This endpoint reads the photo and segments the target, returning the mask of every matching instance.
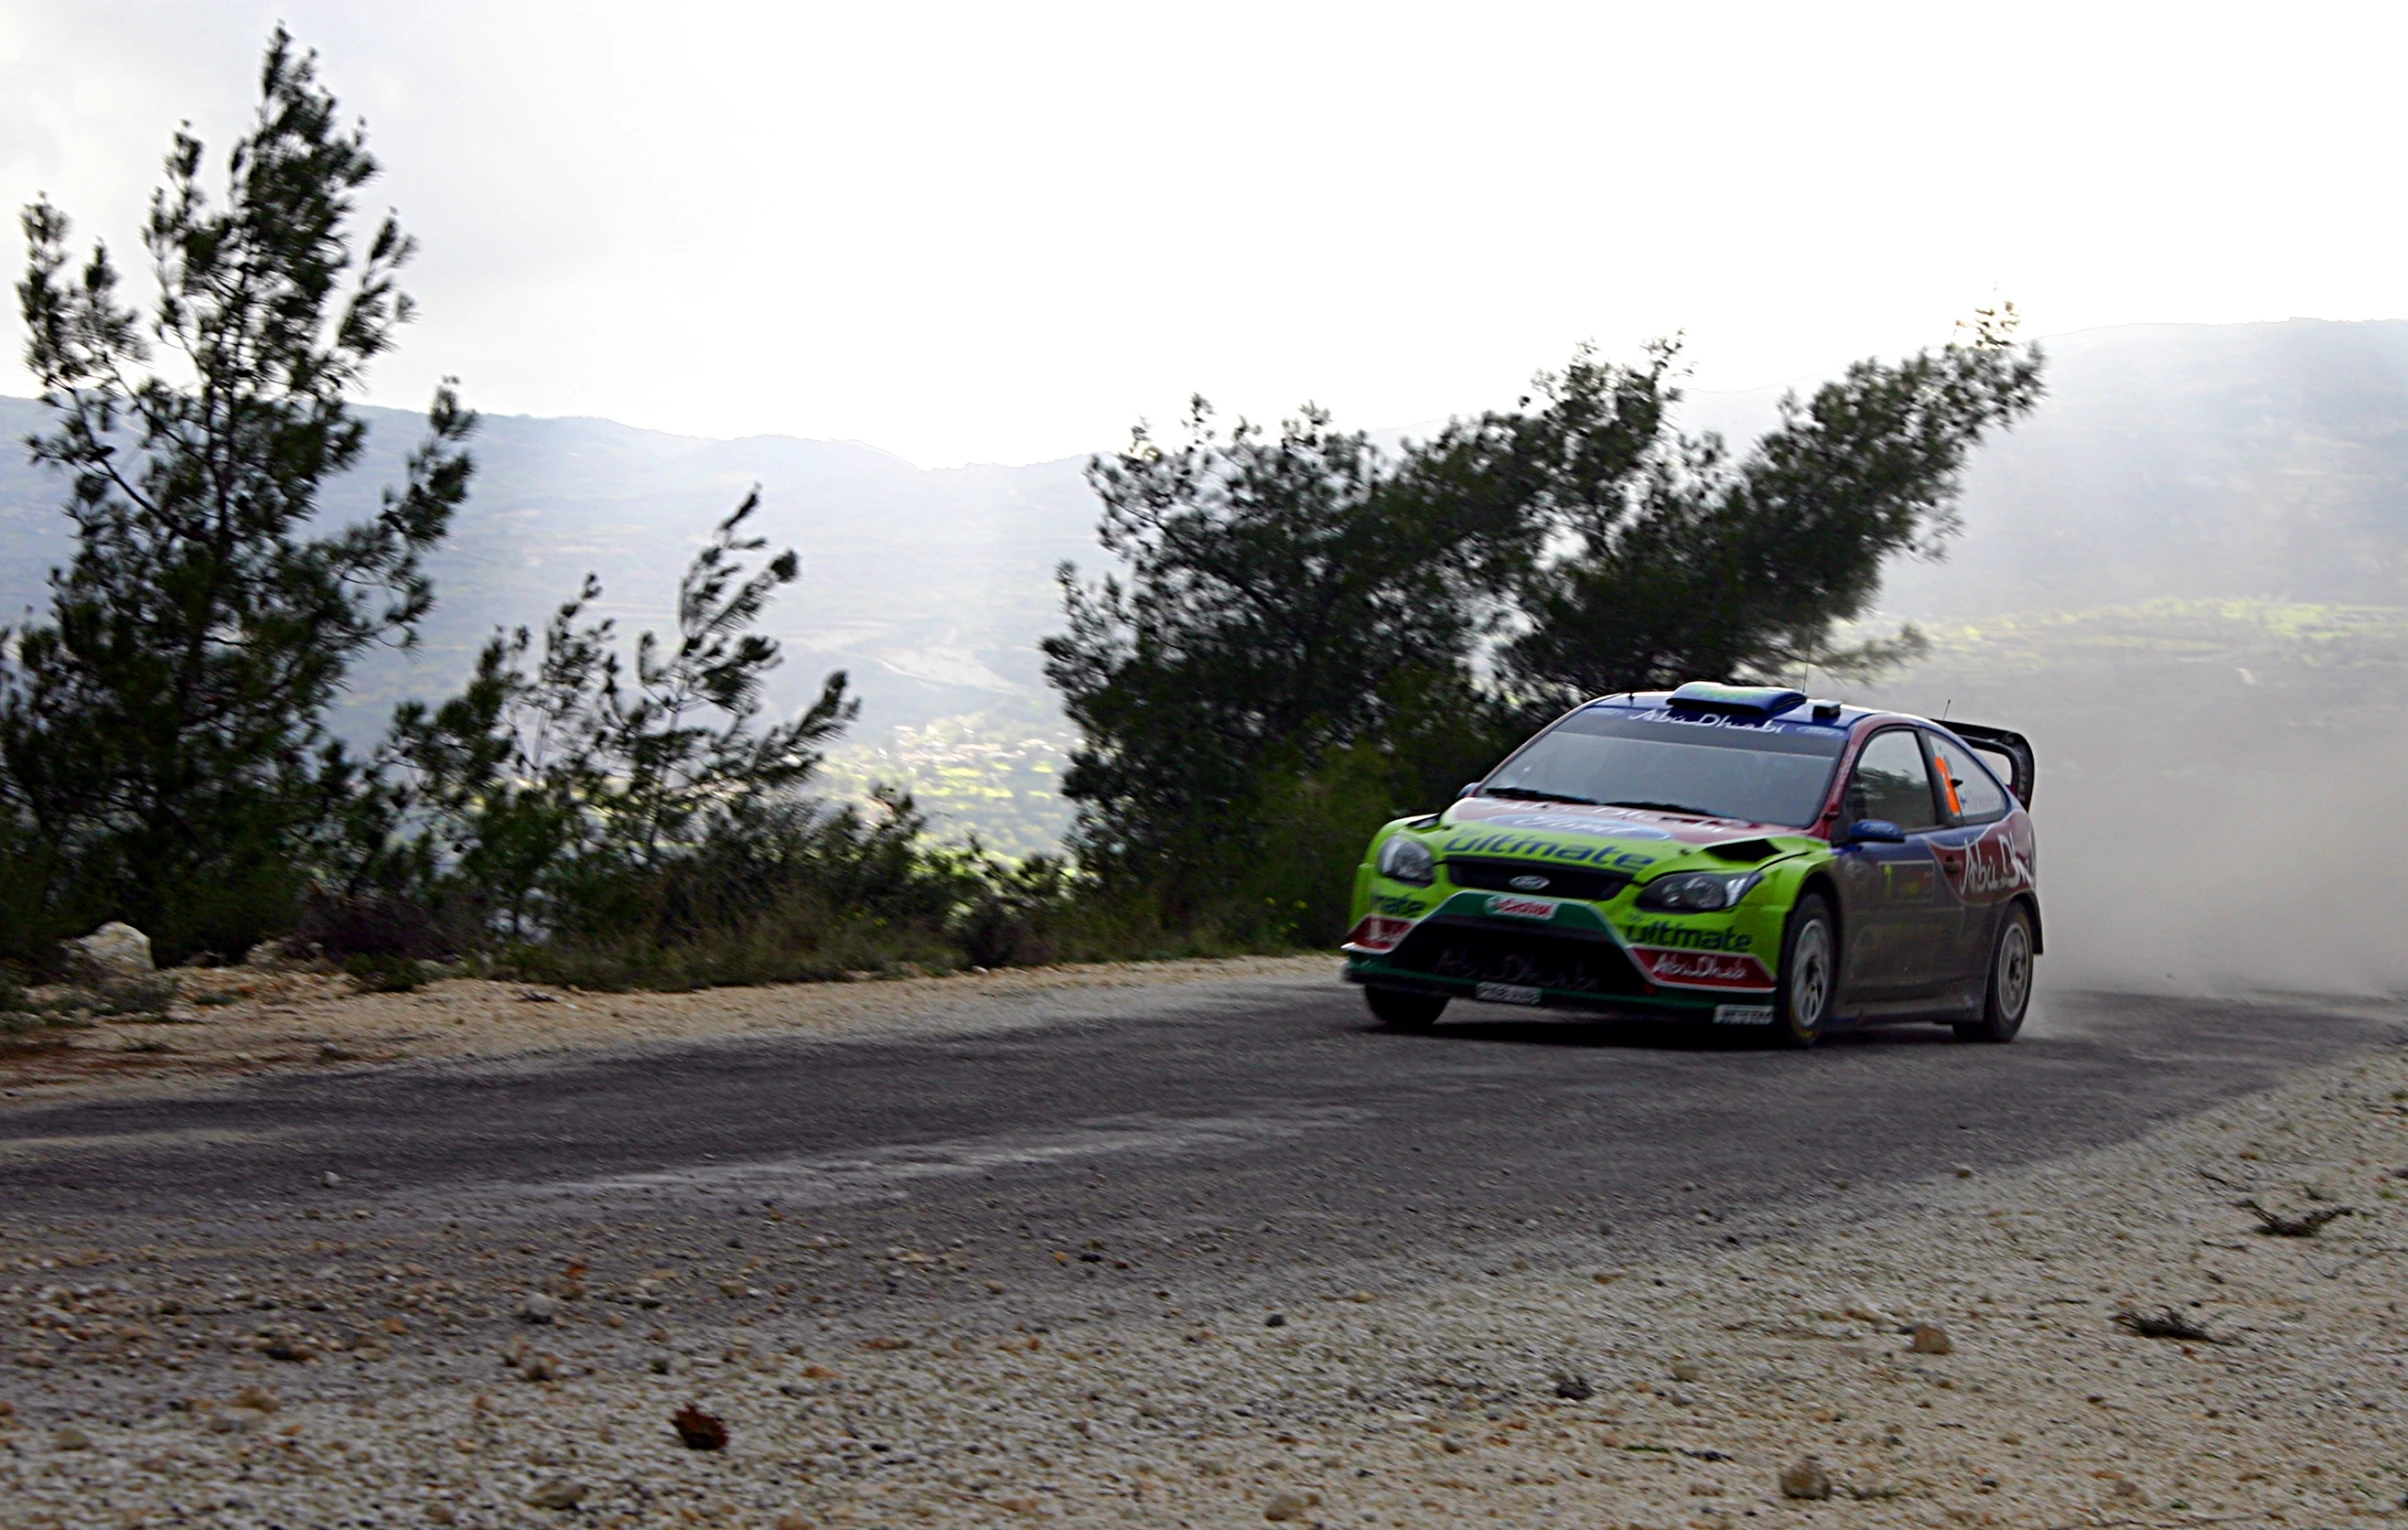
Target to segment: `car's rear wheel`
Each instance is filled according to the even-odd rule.
[[[2035,958],[2032,921],[2028,910],[2020,903],[2010,906],[2000,925],[1990,961],[1981,1019],[1953,1026],[1959,1040],[2003,1044],[2014,1040],[2026,1018],[2033,986]]]
[[[1370,1010],[1379,1021],[1391,1029],[1412,1031],[1427,1030],[1439,1019],[1449,1002],[1447,998],[1378,987],[1366,987],[1365,996]]]
[[[1791,912],[1784,932],[1771,1038],[1778,1045],[1801,1049],[1813,1046],[1821,1038],[1836,998],[1839,948],[1838,926],[1826,898],[1811,892],[1801,898]]]

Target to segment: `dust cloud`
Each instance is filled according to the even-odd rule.
[[[2408,827],[2399,786],[2408,751],[2408,667],[2394,664],[2334,665],[2315,655],[2187,644],[2160,639],[2062,656],[2033,668],[1994,653],[2003,675],[1962,657],[1944,657],[1851,699],[2019,729],[2033,741],[2040,766],[2035,806],[2045,931],[2042,990],[2080,988],[2227,996],[2275,992],[2408,998]]]

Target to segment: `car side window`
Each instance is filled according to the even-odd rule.
[[[1845,810],[1850,821],[1866,819],[1886,820],[1911,833],[1936,827],[1941,822],[1922,746],[1912,729],[1898,728],[1877,733],[1860,754],[1848,791]]]
[[[1927,735],[1939,778],[1938,786],[1942,802],[1957,823],[1989,823],[2005,815],[2008,809],[2007,794],[1968,747],[1936,735]]]

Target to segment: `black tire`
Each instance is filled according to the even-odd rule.
[[[2020,903],[2011,905],[2002,921],[1990,956],[1981,1019],[1953,1026],[1956,1037],[1961,1041],[2003,1044],[2013,1041],[2024,1023],[2032,994],[2035,956],[2032,921],[2028,909]]]
[[[1435,1024],[1448,1005],[1448,998],[1377,987],[1367,987],[1364,994],[1373,1016],[1390,1029],[1405,1031],[1424,1031]]]
[[[1822,1038],[1836,999],[1840,966],[1840,930],[1827,900],[1820,894],[1808,893],[1794,906],[1783,932],[1780,972],[1769,1039],[1776,1045],[1796,1049],[1811,1048]]]

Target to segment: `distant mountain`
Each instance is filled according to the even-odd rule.
[[[2048,396],[2032,417],[1982,450],[1966,476],[1962,535],[1939,566],[1905,562],[1891,571],[1882,605],[1897,613],[1946,621],[2013,611],[2076,610],[2170,598],[2228,597],[2381,604],[2408,604],[2408,322],[2289,322],[2229,326],[2153,325],[2090,331],[2049,340]]]
[[[473,500],[433,564],[440,599],[423,653],[371,663],[342,722],[349,731],[376,732],[394,700],[449,692],[493,626],[538,622],[592,570],[606,582],[602,607],[629,628],[666,622],[677,576],[708,528],[756,482],[764,487],[763,533],[803,552],[805,576],[775,606],[768,625],[789,646],[776,700],[798,705],[832,667],[850,669],[867,706],[842,781],[903,776],[956,823],[1024,848],[1059,828],[1062,805],[1043,790],[1065,734],[1044,693],[1035,640],[1059,624],[1052,568],[1065,557],[1096,569],[1095,506],[1076,461],[927,471],[867,446],[772,437],[722,441],[668,435],[597,420],[489,416],[475,446],[480,464]],[[1891,570],[1884,613],[1954,624],[2010,612],[2075,611],[2169,599],[2236,598],[2408,605],[2408,322],[2292,322],[2233,326],[2133,326],[2049,340],[2049,396],[2030,420],[1980,452],[1966,476],[1963,534],[1940,565],[1905,562]],[[58,486],[15,452],[0,453],[0,621],[43,599],[43,572],[69,548]],[[335,516],[365,511],[418,434],[412,414],[375,408],[370,461],[328,499]],[[1686,422],[1743,440],[1771,422],[1779,390],[1695,396]],[[17,439],[42,424],[38,405],[0,398],[0,432]]]
[[[472,500],[431,565],[439,600],[420,655],[379,660],[362,675],[352,723],[373,725],[402,696],[445,693],[462,677],[473,651],[496,625],[538,624],[593,571],[606,586],[598,609],[630,629],[669,621],[678,576],[710,528],[757,482],[765,493],[759,531],[803,553],[803,578],[779,597],[767,625],[789,646],[778,699],[799,704],[831,668],[849,669],[866,700],[865,727],[927,722],[1042,689],[1034,638],[1048,628],[1058,604],[1051,570],[1065,556],[1093,562],[1094,506],[1075,462],[926,471],[867,446],[772,437],[717,441],[654,433],[599,420],[488,416],[473,447],[479,463]],[[11,450],[0,461],[0,621],[45,601],[44,577],[71,549],[56,482]],[[365,514],[420,432],[420,420],[405,411],[366,409],[373,437],[367,462],[327,496],[330,516]],[[0,430],[14,440],[43,424],[38,404],[0,398]]]

